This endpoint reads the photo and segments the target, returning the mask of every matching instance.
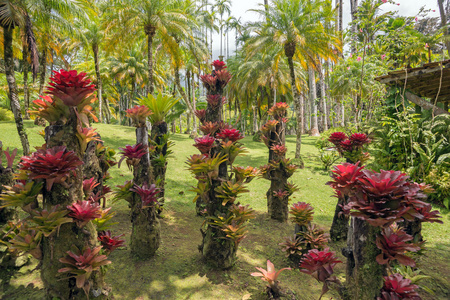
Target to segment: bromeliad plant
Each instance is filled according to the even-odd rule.
[[[135,106],[132,108],[126,110],[126,116],[130,118],[131,118],[133,124],[137,127],[141,127],[146,126],[146,122],[148,117],[152,114],[152,111],[146,106],[143,105],[139,106]]]
[[[269,120],[261,129],[262,135],[262,139],[269,149],[269,164],[261,167],[261,173],[262,177],[271,181],[270,189],[267,192],[268,212],[271,218],[283,222],[287,221],[288,217],[288,205],[289,197],[293,194],[286,190],[288,177],[291,177],[297,168],[297,166],[291,163],[290,159],[286,158],[287,149],[285,145],[285,133],[287,120],[287,111],[289,107],[286,103],[281,102],[276,104],[269,109],[268,113],[273,119]]]
[[[131,171],[132,167],[136,167],[139,163],[141,158],[142,157],[148,153],[148,149],[144,145],[139,143],[133,146],[129,145],[126,145],[125,148],[119,148],[120,152],[118,153],[122,155],[122,156],[118,163],[119,169],[123,160],[126,160],[127,166]]]
[[[238,195],[248,191],[245,187],[259,172],[255,169],[250,167],[246,168],[234,168],[233,164],[237,156],[244,152],[242,145],[239,141],[244,137],[240,132],[222,121],[222,113],[223,105],[226,100],[223,96],[224,89],[231,77],[227,70],[224,62],[217,61],[213,63],[214,69],[212,73],[200,77],[207,91],[207,107],[205,111],[197,111],[196,115],[202,124],[199,128],[205,136],[195,139],[194,146],[202,153],[193,155],[187,160],[188,168],[198,181],[197,185],[192,189],[198,194],[195,198],[197,215],[205,215],[206,221],[202,229],[203,240],[199,248],[206,262],[218,268],[225,269],[232,267],[235,261],[238,244],[246,236],[245,224],[246,220],[239,212],[243,208],[236,203]]]
[[[293,237],[285,238],[285,241],[279,244],[282,248],[282,251],[286,252],[286,256],[297,265],[302,257],[311,249],[318,249],[320,250],[324,249],[328,242],[329,235],[324,232],[323,229],[312,223],[314,213],[313,208],[310,204],[303,202],[299,202],[292,205],[289,211],[291,217],[291,221],[295,223],[295,233]]]
[[[341,132],[335,132],[330,135],[329,140],[335,147],[336,149],[342,157],[346,158],[348,162],[353,163],[359,162],[362,164],[369,159],[369,154],[364,151],[367,146],[371,141],[366,134],[362,133],[355,133],[348,137],[345,133]]]
[[[101,292],[106,287],[100,274],[90,275],[99,272],[99,267],[108,263],[105,256],[97,255],[101,248],[97,239],[97,231],[92,221],[106,216],[109,209],[102,210],[97,202],[109,189],[102,185],[107,176],[105,171],[115,163],[108,148],[102,145],[99,136],[90,126],[88,116],[95,120],[90,104],[95,100],[94,87],[82,72],[62,70],[50,78],[52,82],[47,90],[48,95],[35,102],[38,106],[36,113],[49,121],[51,125],[45,128],[45,144],[29,156],[22,157],[19,172],[16,176],[17,183],[8,189],[7,193],[2,196],[2,205],[21,207],[27,215],[15,227],[21,229],[8,240],[9,246],[18,253],[23,252],[29,253],[40,260],[41,276],[47,297],[68,299],[81,294],[79,288],[84,289],[87,295],[91,286]],[[58,270],[69,273],[76,278],[76,285],[71,281],[57,280]],[[85,182],[85,195],[83,189],[83,175],[92,179]],[[71,266],[64,269],[62,263],[66,263]],[[76,250],[69,251],[71,243]],[[90,247],[85,251],[78,251],[84,247]],[[71,258],[61,258],[68,253]],[[92,158],[99,158],[94,164]],[[99,166],[95,171],[92,165]],[[88,174],[89,170],[96,175]]]
[[[65,265],[66,267],[59,269],[58,272],[63,273],[68,273],[70,277],[75,277],[76,281],[76,286],[84,290],[87,297],[91,286],[89,279],[93,271],[99,271],[101,267],[111,263],[111,261],[107,260],[107,256],[100,253],[102,246],[95,247],[94,249],[86,248],[82,250],[73,245],[71,250],[67,252],[67,256],[59,259],[59,261]]]
[[[414,300],[421,300],[421,298],[417,292],[418,286],[414,284],[412,284],[410,279],[406,279],[399,274],[394,274],[389,276],[384,277],[384,285],[381,291],[381,296],[376,298],[379,300],[395,300],[399,299]]]
[[[329,290],[329,285],[332,283],[337,283],[339,293],[341,284],[339,280],[334,276],[332,276],[334,272],[334,267],[339,263],[343,263],[335,256],[335,252],[329,251],[329,247],[321,251],[314,249],[310,250],[302,259],[300,266],[300,271],[310,275],[318,281],[323,283],[322,292],[319,299]]]
[[[166,117],[172,108],[181,100],[170,95],[164,95],[160,93],[156,97],[150,94],[139,99],[140,104],[148,108],[152,113],[149,117],[152,127],[149,137],[150,145],[153,149],[150,156],[150,163],[152,167],[152,175],[160,191],[160,200],[161,208],[164,203],[165,185],[165,177],[167,166],[167,160],[171,152],[168,148],[172,145],[169,139],[169,134],[167,124],[165,120]],[[160,213],[162,208],[157,212]]]
[[[70,151],[64,146],[57,146],[46,150],[41,149],[28,156],[24,156],[20,165],[20,170],[26,171],[28,178],[32,180],[41,179],[45,179],[47,192],[52,189],[53,184],[62,184],[66,186],[70,175],[75,175],[75,171],[83,163],[75,153],[74,151]]]
[[[274,266],[272,262],[269,260],[267,260],[267,270],[263,269],[264,268],[256,267],[256,269],[260,272],[256,272],[249,274],[252,276],[258,277],[262,277],[262,280],[267,282],[268,283],[267,288],[267,293],[270,298],[278,299],[281,295],[282,294],[280,289],[279,284],[278,278],[282,271],[287,270],[291,270],[291,268],[283,268],[277,271]]]
[[[333,219],[332,225],[330,229],[330,236],[333,241],[346,240],[348,232],[349,220],[348,216],[342,211],[344,205],[348,203],[349,196],[355,193],[357,185],[355,185],[359,177],[362,177],[362,169],[365,167],[360,167],[358,162],[355,164],[346,163],[336,166],[332,172],[331,176],[333,180],[328,182],[327,185],[330,185],[335,191],[335,195],[338,199]]]
[[[352,216],[351,229],[353,236],[348,239],[348,247],[342,251],[348,257],[347,266],[347,279],[349,283],[348,291],[353,298],[372,298],[379,297],[382,278],[385,266],[390,270],[392,262],[396,262],[409,266],[415,266],[414,260],[408,256],[406,252],[415,252],[420,250],[420,244],[412,243],[419,241],[416,237],[420,235],[421,222],[439,222],[438,211],[431,211],[431,205],[425,202],[429,190],[428,186],[411,182],[407,175],[398,171],[384,171],[376,172],[368,170],[363,170],[357,165],[345,164],[334,169],[333,180],[329,184],[335,189],[338,194],[343,194],[348,198],[343,206],[342,212]],[[403,228],[398,228],[396,224],[403,225]],[[361,144],[365,143],[363,138]]]

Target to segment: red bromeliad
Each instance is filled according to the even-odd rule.
[[[408,266],[415,267],[415,261],[409,257],[403,254],[408,251],[415,252],[420,250],[420,246],[412,243],[406,243],[413,240],[413,237],[401,229],[396,226],[396,223],[390,226],[382,229],[382,235],[377,237],[376,242],[377,247],[383,252],[377,256],[376,259],[379,264],[389,264],[391,261],[396,260],[401,264]]]
[[[195,147],[203,154],[208,154],[209,156],[209,153],[213,146],[215,141],[215,138],[211,136],[209,134],[202,137],[197,138],[193,141],[195,141],[194,147]]]
[[[335,265],[342,262],[335,256],[335,252],[330,252],[328,247],[321,251],[314,249],[310,250],[302,259],[300,264],[301,272],[305,273],[310,275],[320,282],[324,282],[333,275]]]
[[[91,95],[92,95],[95,90],[95,85],[90,83],[92,82],[86,78],[85,79],[86,73],[79,73],[75,70],[67,71],[61,70],[58,72],[54,71],[54,75],[50,78],[51,82],[48,84],[52,87],[47,87],[47,94],[49,94],[60,99],[65,105],[70,106],[77,106],[84,100]]]
[[[224,141],[230,141],[235,142],[239,140],[244,138],[244,137],[240,132],[239,130],[232,128],[228,129],[223,129],[218,133],[217,133],[216,137]]]
[[[205,109],[201,109],[199,110],[195,110],[194,114],[195,114],[200,121],[200,123],[202,123],[203,125],[203,123],[206,119],[206,111]]]
[[[123,234],[116,236],[112,236],[111,232],[112,231],[108,230],[107,231],[103,231],[99,232],[98,236],[98,240],[99,240],[101,244],[109,253],[118,248],[124,246],[125,240],[120,240],[120,238],[125,235]]]
[[[100,205],[97,203],[89,201],[78,201],[67,207],[68,210],[71,211],[68,216],[74,219],[78,227],[82,228],[84,226],[90,221],[101,217],[101,213],[102,211]]]
[[[121,164],[121,163],[125,158],[129,168],[131,168],[131,166],[135,166],[139,162],[141,157],[148,153],[148,151],[145,146],[141,144],[137,144],[133,146],[129,145],[126,145],[125,148],[120,148],[118,149],[122,151],[118,154],[122,154],[122,156],[118,163],[119,169]]]
[[[142,203],[142,208],[145,208],[152,207],[156,204],[158,204],[158,198],[160,191],[159,187],[158,189],[155,184],[151,184],[149,187],[145,182],[141,187],[134,185],[135,186],[129,190],[136,193],[140,196]]]
[[[90,248],[84,249],[81,251],[76,247],[72,245],[72,250],[67,252],[68,256],[59,259],[60,262],[67,266],[58,270],[58,272],[63,273],[69,273],[76,278],[76,286],[83,289],[88,296],[90,288],[89,280],[88,281],[93,271],[99,270],[101,266],[106,265],[111,263],[111,261],[108,261],[106,255],[98,255],[102,247],[99,246],[91,250]]]
[[[42,149],[35,152],[30,156],[24,156],[20,165],[20,169],[28,172],[28,177],[31,179],[45,179],[47,190],[50,191],[54,183],[64,183],[68,178],[70,173],[75,171],[83,163],[73,151],[67,151],[66,146],[58,146],[46,150]]]
[[[219,71],[225,68],[227,68],[225,64],[226,63],[220,60],[215,60],[214,62],[213,60],[212,66],[214,67],[215,71]]]
[[[95,187],[97,187],[100,183],[99,184],[93,176],[92,178],[83,180],[83,190],[85,197],[89,197],[92,193]]]
[[[349,195],[356,187],[359,182],[358,180],[363,174],[361,170],[365,167],[359,167],[359,163],[353,164],[348,163],[344,163],[344,164],[336,166],[332,172],[334,173],[330,176],[334,179],[326,183],[329,185],[335,190],[345,195]]]
[[[384,278],[385,280],[383,288],[381,290],[381,297],[378,297],[377,300],[398,300],[402,299],[409,300],[421,300],[421,298],[417,292],[418,286],[411,283],[411,280],[403,278],[403,276],[399,274],[394,274]]]

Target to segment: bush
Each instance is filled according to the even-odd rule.
[[[9,110],[0,107],[0,121],[12,121],[14,120],[14,116],[12,112]]]

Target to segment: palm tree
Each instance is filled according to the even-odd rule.
[[[40,45],[41,51],[40,60],[41,71],[40,69],[39,94],[42,94],[46,76],[47,62],[49,60],[50,48],[55,36],[52,32],[60,32],[62,29],[68,32],[72,32],[72,22],[75,18],[79,19],[85,17],[87,12],[90,12],[91,1],[87,0],[71,0],[65,1],[43,0],[21,0],[27,2],[29,11],[34,13],[32,14],[35,24],[39,25],[40,35]]]
[[[183,0],[115,0],[112,14],[109,18],[111,21],[110,28],[115,27],[118,29],[116,32],[119,38],[134,36],[138,36],[144,32],[147,38],[147,55],[148,79],[147,92],[153,95],[154,89],[153,42],[156,35],[160,35],[160,42],[170,41],[171,34],[176,34],[181,37],[187,37],[191,36],[188,25],[191,19],[180,10],[180,6],[183,4]],[[164,45],[165,48],[169,45]]]
[[[95,68],[95,72],[97,81],[97,95],[99,102],[99,119],[101,123],[103,121],[102,114],[102,103],[103,105],[102,96],[103,88],[101,74],[100,75],[99,56],[99,47],[105,38],[105,32],[101,29],[102,23],[102,17],[98,12],[96,15],[89,18],[83,19],[79,19],[75,24],[77,29],[75,33],[80,43],[87,49],[91,49],[93,55]]]
[[[4,58],[5,72],[9,90],[9,97],[12,111],[15,119],[16,125],[22,146],[24,155],[28,155],[30,151],[30,148],[27,135],[23,126],[23,121],[17,90],[14,67],[14,59],[12,43],[13,41],[13,32],[16,26],[23,30],[26,37],[25,39],[28,46],[28,52],[32,59],[32,66],[33,74],[36,75],[38,63],[37,61],[38,57],[37,52],[34,35],[32,28],[31,20],[27,10],[27,3],[23,0],[0,0],[0,25],[3,29],[4,41]]]
[[[267,15],[267,21],[257,22],[250,25],[258,35],[250,40],[253,50],[248,54],[251,55],[262,50],[270,44],[275,43],[282,46],[289,65],[290,72],[292,93],[297,111],[297,129],[296,158],[300,158],[301,142],[301,134],[303,131],[303,103],[300,99],[300,94],[296,84],[296,80],[294,66],[294,58],[299,60],[305,70],[313,62],[316,55],[323,57],[328,57],[332,53],[333,48],[340,48],[339,39],[322,24],[323,18],[331,18],[323,15],[330,12],[325,8],[331,4],[330,1],[296,0],[275,0],[268,8],[268,13],[265,9],[253,10],[263,17]]]
[[[231,0],[216,0],[216,2],[212,8],[213,9],[214,9],[219,13],[220,17],[220,25],[219,23],[220,31],[220,56],[224,56],[222,51],[223,47],[223,28],[224,24],[223,20],[223,16],[226,12],[229,15],[231,12]]]
[[[142,43],[133,43],[121,53],[123,56],[116,55],[111,57],[109,61],[112,73],[120,83],[121,83],[131,87],[128,97],[124,94],[121,111],[124,111],[132,106],[137,96],[136,91],[139,87],[143,88],[147,79],[147,75],[146,62],[142,50]]]

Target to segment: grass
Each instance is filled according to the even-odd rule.
[[[268,219],[265,194],[269,186],[269,181],[261,179],[252,181],[247,188],[251,191],[240,198],[241,204],[248,204],[257,211],[257,218],[251,221],[248,227],[248,235],[239,246],[238,261],[232,269],[227,271],[216,271],[205,266],[196,247],[201,243],[200,227],[204,219],[196,216],[193,201],[194,193],[189,190],[196,182],[186,168],[185,161],[188,156],[197,153],[192,140],[185,135],[176,134],[171,137],[176,144],[172,149],[174,153],[168,163],[165,212],[161,221],[161,245],[155,257],[147,261],[140,261],[132,258],[128,249],[119,249],[112,253],[110,258],[113,263],[108,267],[106,281],[111,286],[115,299],[264,299],[264,281],[249,275],[258,266],[265,268],[267,259],[271,260],[278,269],[289,265],[289,261],[285,258],[278,245],[286,237],[294,233],[294,225],[290,222],[282,224]],[[315,209],[314,222],[328,229],[331,223],[335,207],[336,199],[332,197],[332,189],[324,184],[329,180],[329,173],[322,170],[317,151],[314,146],[315,138],[303,136],[302,153],[305,164],[305,168],[296,172],[291,180],[300,187],[300,191],[294,194],[292,201],[303,201],[311,203]],[[416,257],[420,270],[432,278],[421,282],[433,290],[436,295],[431,295],[422,290],[423,299],[448,299],[450,295],[450,243],[448,239],[450,231],[448,211],[440,210],[443,215],[444,224],[424,224],[423,233],[427,242],[427,250],[424,256]],[[32,266],[27,266],[14,275],[10,285],[0,292],[0,299],[38,299],[44,297],[38,271],[31,272]],[[284,271],[280,277],[281,286],[287,293],[290,299],[318,299],[322,286],[309,276],[296,270]],[[117,149],[126,145],[135,143],[134,128],[100,124],[94,124],[105,143]],[[237,159],[236,163],[240,165],[260,166],[267,163],[268,151],[264,144],[253,142],[250,136],[242,141],[248,149],[247,155]],[[124,233],[126,240],[129,240],[130,232],[129,210],[125,202],[117,202],[112,207],[117,213],[115,219],[119,223],[112,228],[114,235]],[[18,147],[20,153],[20,144],[14,124],[7,122],[0,122],[0,139],[6,147]],[[121,169],[115,167],[110,170],[112,178],[107,184],[114,186],[132,178],[132,174],[123,164]],[[32,147],[42,145],[43,139],[37,134],[43,127],[36,127],[27,120],[25,124]],[[295,137],[287,136],[288,157],[294,157]],[[342,264],[337,267],[338,277],[343,280],[346,267]],[[336,251],[341,260],[345,261],[340,252],[340,245],[329,244]],[[331,299],[334,295],[330,292],[322,299]]]

